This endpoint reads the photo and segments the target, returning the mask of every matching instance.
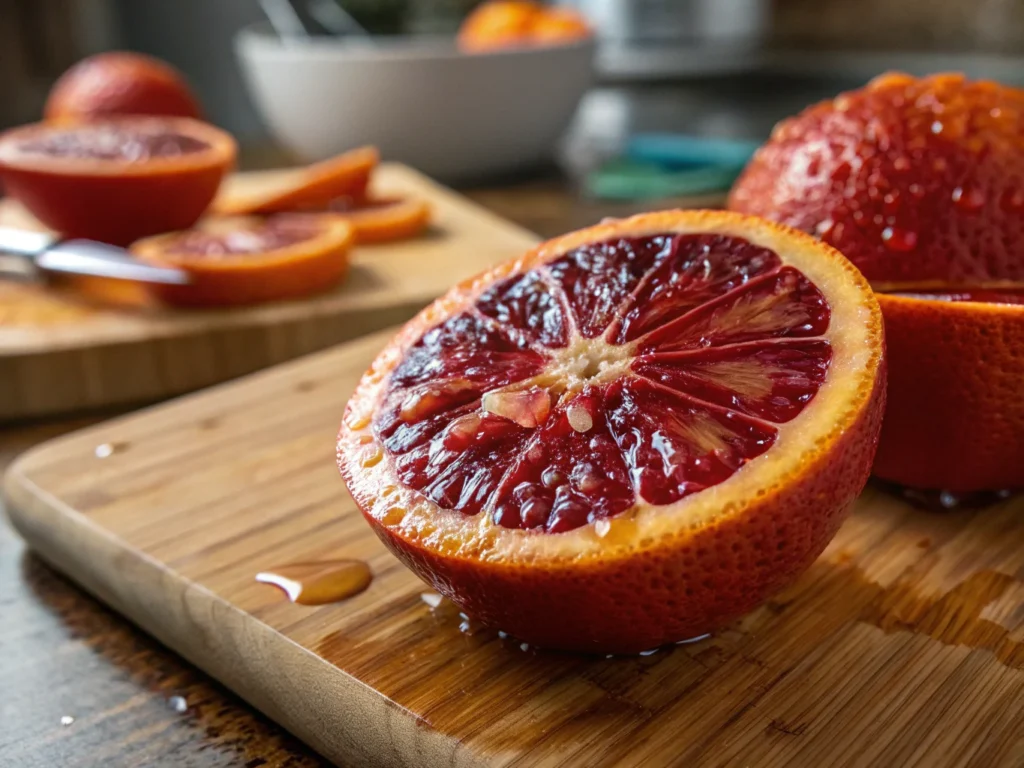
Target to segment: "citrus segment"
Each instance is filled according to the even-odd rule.
[[[710,300],[728,292],[756,276],[777,269],[782,263],[771,251],[729,237],[701,235],[674,238],[672,249],[638,289],[630,306],[624,313],[616,335],[619,343],[631,341]]]
[[[878,308],[865,283],[839,255],[800,234],[728,213],[676,212],[643,216],[566,236],[455,290],[419,316],[381,356],[354,396],[339,439],[339,463],[354,496],[386,544],[468,612],[528,640],[572,648],[638,650],[708,630],[708,616],[733,617],[808,564],[834,531],[837,518],[866,479],[881,408],[881,340]],[[706,589],[703,620],[653,602],[647,557],[677,557],[734,515],[774,515],[776,500],[820,472],[835,473],[833,488],[794,503],[819,508],[818,518],[795,538],[783,534],[779,547],[794,546],[791,560],[772,578],[753,573],[744,599]],[[585,606],[574,605],[579,585],[604,568],[614,568],[648,617],[637,627],[615,626],[625,615],[621,606],[596,620]],[[565,627],[540,626],[522,598],[502,606],[496,597],[516,582],[544,591],[551,618],[564,617]],[[852,440],[853,465],[831,467],[824,455]]]
[[[831,347],[825,340],[806,340],[763,341],[731,346],[666,354],[662,353],[638,357],[631,367],[635,372],[674,390],[691,395],[706,402],[769,421],[784,422],[794,418],[824,382],[831,358]]]

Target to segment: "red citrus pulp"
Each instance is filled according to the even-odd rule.
[[[866,282],[840,254],[809,236],[750,217],[725,212],[652,213],[562,236],[453,290],[414,319],[377,358],[348,405],[338,444],[339,466],[353,496],[378,534],[399,558],[475,618],[534,644],[593,652],[636,652],[711,631],[754,607],[803,571],[829,541],[865,482],[874,453],[885,395],[881,314]]]

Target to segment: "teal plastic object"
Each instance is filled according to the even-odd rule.
[[[625,150],[626,157],[637,162],[655,164],[670,169],[679,169],[710,166],[744,167],[759,146],[759,142],[701,137],[678,134],[638,134],[628,140]]]
[[[759,146],[756,142],[690,136],[678,134],[639,134],[628,140],[623,158],[610,161],[589,175],[585,181],[585,192],[592,197],[621,201],[639,200],[712,194],[728,190]]]
[[[620,159],[608,162],[585,179],[584,186],[587,195],[596,198],[619,201],[627,201],[700,195],[727,191],[742,170],[742,166],[710,166],[678,170],[668,170],[659,165]]]

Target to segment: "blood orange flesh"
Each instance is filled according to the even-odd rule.
[[[794,232],[735,215],[679,212],[642,217],[569,235],[452,293],[419,317],[381,356],[352,399],[339,442],[339,463],[354,496],[386,544],[470,614],[532,642],[565,648],[635,651],[705,632],[750,608],[809,564],[831,536],[867,476],[880,415],[882,369],[879,310],[863,280],[838,254]],[[771,548],[749,562],[717,563],[700,542],[712,548]],[[832,450],[848,458],[843,466],[822,460]],[[710,579],[705,568],[729,570]]]

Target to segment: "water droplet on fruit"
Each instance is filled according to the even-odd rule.
[[[541,476],[541,479],[544,485],[549,488],[554,488],[566,483],[566,478],[564,474],[558,470],[550,466],[549,468],[545,469]]]
[[[821,221],[816,225],[815,230],[818,237],[826,237],[831,231],[834,225],[833,219],[826,219]]]
[[[566,416],[570,426],[577,432],[584,433],[593,428],[593,419],[590,413],[584,405],[577,403],[571,403],[566,411]]]
[[[932,123],[930,128],[932,133],[937,135],[942,133],[944,129],[944,124],[940,121],[937,120]]]
[[[440,594],[433,592],[420,593],[421,600],[432,610],[438,608],[442,603],[444,598]]]
[[[895,252],[908,252],[912,250],[916,247],[918,238],[915,232],[894,227],[886,227],[882,233],[882,240],[889,249]]]
[[[611,522],[605,518],[597,520],[594,524],[594,531],[597,536],[603,538],[611,531]]]
[[[545,499],[538,497],[534,497],[527,500],[522,507],[522,519],[525,528],[535,528],[544,524],[547,520],[551,510],[551,503]]]
[[[977,211],[984,207],[986,200],[984,192],[979,189],[971,187],[965,189],[961,187],[956,187],[953,191],[952,196],[952,200],[959,209],[969,212]]]

